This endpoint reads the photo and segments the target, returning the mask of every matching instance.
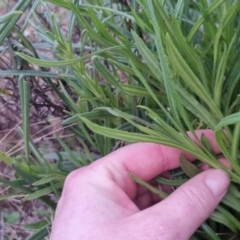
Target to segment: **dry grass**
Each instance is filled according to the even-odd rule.
[[[72,140],[73,136],[68,133],[60,124],[61,120],[65,113],[66,108],[58,98],[44,82],[40,78],[35,81],[28,79],[31,84],[30,130],[32,138],[42,152],[46,153],[61,149],[55,137],[56,134],[61,138]],[[0,78],[0,88],[7,90],[4,94],[0,94],[0,149],[11,156],[22,155],[24,149],[23,142],[18,134],[18,128],[22,122],[19,95],[17,85],[17,78],[13,76],[9,76],[4,78]],[[26,239],[32,230],[24,230],[21,226],[35,223],[44,218],[44,214],[51,214],[45,206],[38,200],[23,202],[21,197],[16,198],[10,198],[0,202],[0,240]],[[0,57],[0,70],[7,70],[14,69],[14,64],[11,60],[11,55],[7,53]],[[14,175],[13,169],[0,161],[0,178],[12,179]],[[17,1],[13,0],[4,0],[0,2],[0,16],[11,10]],[[56,12],[60,19],[63,32],[67,33],[67,22],[66,13],[53,6],[52,11]],[[29,25],[23,33],[33,42],[40,41],[34,29]],[[12,193],[12,189],[0,186],[0,197]],[[44,18],[43,14],[45,9],[41,7],[37,11],[44,24]],[[24,20],[24,15],[17,25],[20,27]],[[74,40],[79,42],[79,37],[77,33]],[[45,50],[43,54],[49,54]]]

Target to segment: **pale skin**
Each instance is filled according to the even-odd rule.
[[[211,214],[219,203],[226,193],[230,182],[228,175],[221,170],[209,169],[199,174],[181,186],[168,197],[162,201],[156,196],[137,184],[129,177],[129,173],[132,173],[145,181],[149,181],[158,175],[179,166],[179,155],[183,153],[186,158],[192,161],[195,158],[179,150],[174,148],[151,143],[137,143],[122,148],[108,155],[88,166],[74,171],[66,179],[62,195],[58,204],[50,238],[52,240],[83,240],[87,239],[116,240],[153,240],[157,239],[172,240],[176,239],[181,240],[187,240]],[[209,130],[198,130],[196,132],[199,137],[203,134],[209,139],[216,154],[221,153],[215,141],[213,132]]]

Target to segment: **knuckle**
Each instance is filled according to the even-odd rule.
[[[81,182],[83,178],[86,174],[86,171],[84,166],[83,168],[82,168],[75,170],[68,174],[65,180],[64,184],[64,188],[69,188],[73,186],[76,186],[77,183]]]
[[[73,171],[66,176],[64,183],[64,188],[66,188],[71,189],[76,187],[76,185],[80,187],[86,185],[86,183],[89,183],[89,180],[93,178],[94,174],[95,176],[98,169],[99,171],[99,167],[95,162],[91,164],[80,168]]]

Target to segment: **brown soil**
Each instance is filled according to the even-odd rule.
[[[54,136],[56,134],[61,137],[70,134],[63,130],[60,124],[62,118],[65,114],[65,107],[55,94],[51,90],[47,84],[41,79],[34,80],[30,78],[26,78],[30,84],[31,102],[30,109],[30,130],[32,138],[39,148],[46,152],[50,152],[60,147]],[[14,76],[0,78],[0,134],[0,150],[11,156],[15,156],[23,153],[23,142],[18,134],[18,127],[22,125],[22,121],[18,85],[18,79]],[[27,202],[22,202],[20,198],[10,198],[0,202],[0,240],[26,239],[32,231],[22,229],[22,225],[35,223],[44,218],[39,212],[47,211],[46,207],[40,202],[36,200]],[[0,70],[9,70],[14,69],[14,64],[9,53],[7,52],[0,56]],[[0,16],[5,14],[13,8],[17,1],[15,0],[0,0]],[[13,169],[0,161],[0,178],[11,179],[14,175]],[[54,7],[50,9],[62,18],[61,27],[63,31],[67,31],[66,23],[67,15],[63,10]],[[28,25],[24,33],[32,43],[40,41],[34,29]],[[12,193],[10,189],[0,185],[0,197]],[[45,8],[39,8],[36,13],[40,16],[44,14]],[[18,23],[19,29],[25,21],[24,15]],[[79,41],[77,33],[74,40]],[[44,54],[48,54],[45,50]]]

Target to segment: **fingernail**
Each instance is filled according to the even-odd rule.
[[[222,197],[223,194],[227,191],[230,181],[230,179],[228,175],[225,171],[219,169],[215,169],[210,171],[209,172],[205,179],[205,183],[209,189],[215,197]]]

